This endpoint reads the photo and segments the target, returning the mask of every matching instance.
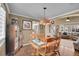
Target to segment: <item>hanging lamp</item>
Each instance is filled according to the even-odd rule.
[[[43,10],[44,8],[44,17],[40,19],[40,24],[45,25],[50,22],[48,18],[46,18],[46,9],[48,8],[44,7]]]
[[[44,17],[40,19],[40,24],[44,25],[49,24],[54,24],[54,20],[53,22],[52,19],[46,18],[46,9],[48,8],[44,7],[43,10],[44,8]]]

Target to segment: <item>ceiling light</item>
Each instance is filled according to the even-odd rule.
[[[67,19],[66,21],[71,21]]]
[[[66,20],[67,22],[70,21],[68,16]]]
[[[54,24],[54,21],[51,21],[52,19],[46,17],[46,13],[45,13],[47,8],[46,7],[42,8],[44,9],[44,17],[42,19],[41,17],[40,24],[46,25],[47,23]]]

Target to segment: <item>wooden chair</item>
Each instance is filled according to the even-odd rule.
[[[38,53],[40,54],[38,55],[45,56],[53,56],[58,54],[59,56],[60,54],[59,49],[60,39],[58,38],[52,41],[53,42],[49,42],[47,43],[51,45],[49,45],[44,48],[39,49],[43,52]],[[44,53],[45,48],[46,50]]]

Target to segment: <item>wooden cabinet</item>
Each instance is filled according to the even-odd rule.
[[[7,51],[6,51],[8,55],[14,55],[19,48],[20,47],[19,43],[20,45],[19,41],[20,43],[19,34],[19,27],[18,26],[14,24],[10,24],[9,26],[8,24],[7,31],[7,36],[6,45]]]

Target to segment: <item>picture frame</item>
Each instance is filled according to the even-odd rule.
[[[27,20],[23,20],[23,29],[27,30],[30,29],[31,29],[32,25],[31,27],[32,23],[32,22]]]

